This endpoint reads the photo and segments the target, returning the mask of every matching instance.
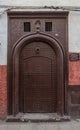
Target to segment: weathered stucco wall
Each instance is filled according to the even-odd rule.
[[[43,6],[47,5],[48,6],[53,6],[51,5],[56,6],[71,6],[69,5],[74,6],[79,6],[80,4],[80,0],[15,0],[17,1],[13,0],[0,0],[0,4],[11,5],[21,5],[34,6]]]
[[[72,11],[74,12],[70,12],[69,15],[68,26],[68,30],[69,36],[68,34],[69,40],[69,52],[80,52],[80,11],[78,12]]]
[[[0,16],[0,65],[6,65],[7,63],[7,29],[8,25],[7,20],[7,14],[6,13]]]

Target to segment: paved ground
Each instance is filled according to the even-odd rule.
[[[0,122],[0,130],[80,130],[80,120],[78,119],[79,120],[74,120],[67,122],[58,122],[44,123],[45,122],[41,123],[30,123],[32,122],[28,123],[30,122],[26,123],[10,123]]]

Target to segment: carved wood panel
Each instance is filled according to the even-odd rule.
[[[20,65],[21,65],[20,79],[21,83],[20,88],[21,89],[20,94],[21,100],[20,104],[21,106],[21,110],[25,112],[54,112],[52,113],[56,112],[57,105],[56,107],[57,101],[57,89],[56,78],[57,74],[56,67],[56,56],[55,52],[48,44],[39,42],[33,42],[23,48],[23,49],[20,56]],[[24,103],[23,101],[24,99]],[[36,52],[37,51],[39,52]]]

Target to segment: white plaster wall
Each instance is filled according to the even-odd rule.
[[[46,6],[44,5],[51,6],[71,6],[69,5],[74,6],[80,6],[80,0],[0,0],[0,6],[1,4],[4,5],[22,5],[26,6],[24,5],[29,6]]]
[[[7,63],[7,15],[5,12],[4,14],[0,16],[0,65],[6,65]]]
[[[80,11],[78,12],[73,12],[75,11],[69,13],[68,27],[68,31],[69,41],[69,52],[80,52]]]

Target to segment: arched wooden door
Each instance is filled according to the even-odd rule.
[[[12,69],[13,73],[12,80],[13,82],[12,87],[13,93],[12,91],[13,96],[12,101],[13,101],[12,110],[13,115],[15,115],[20,112],[27,113],[27,112],[38,113],[44,112],[47,113],[56,113],[63,114],[64,112],[64,77],[63,51],[61,46],[56,39],[53,38],[43,33],[35,33],[28,36],[27,35],[21,38],[14,46],[12,53]]]
[[[57,110],[57,59],[55,50],[48,44],[45,42],[33,41],[35,42],[32,42],[27,45],[25,45],[21,51],[20,55],[19,59],[20,57],[19,67],[20,67],[19,71],[20,75],[20,79],[19,84],[20,82],[20,89],[19,87],[20,93],[20,111],[25,113],[30,112],[40,112],[55,113]]]
[[[66,92],[67,86],[67,50],[68,52],[67,43],[67,24],[68,12],[36,12],[10,12],[12,11],[8,12],[9,22],[9,29],[8,58],[8,114],[11,115],[15,116],[20,112],[25,112],[23,113],[32,112],[55,112],[61,114],[65,114],[67,111],[67,90]]]

